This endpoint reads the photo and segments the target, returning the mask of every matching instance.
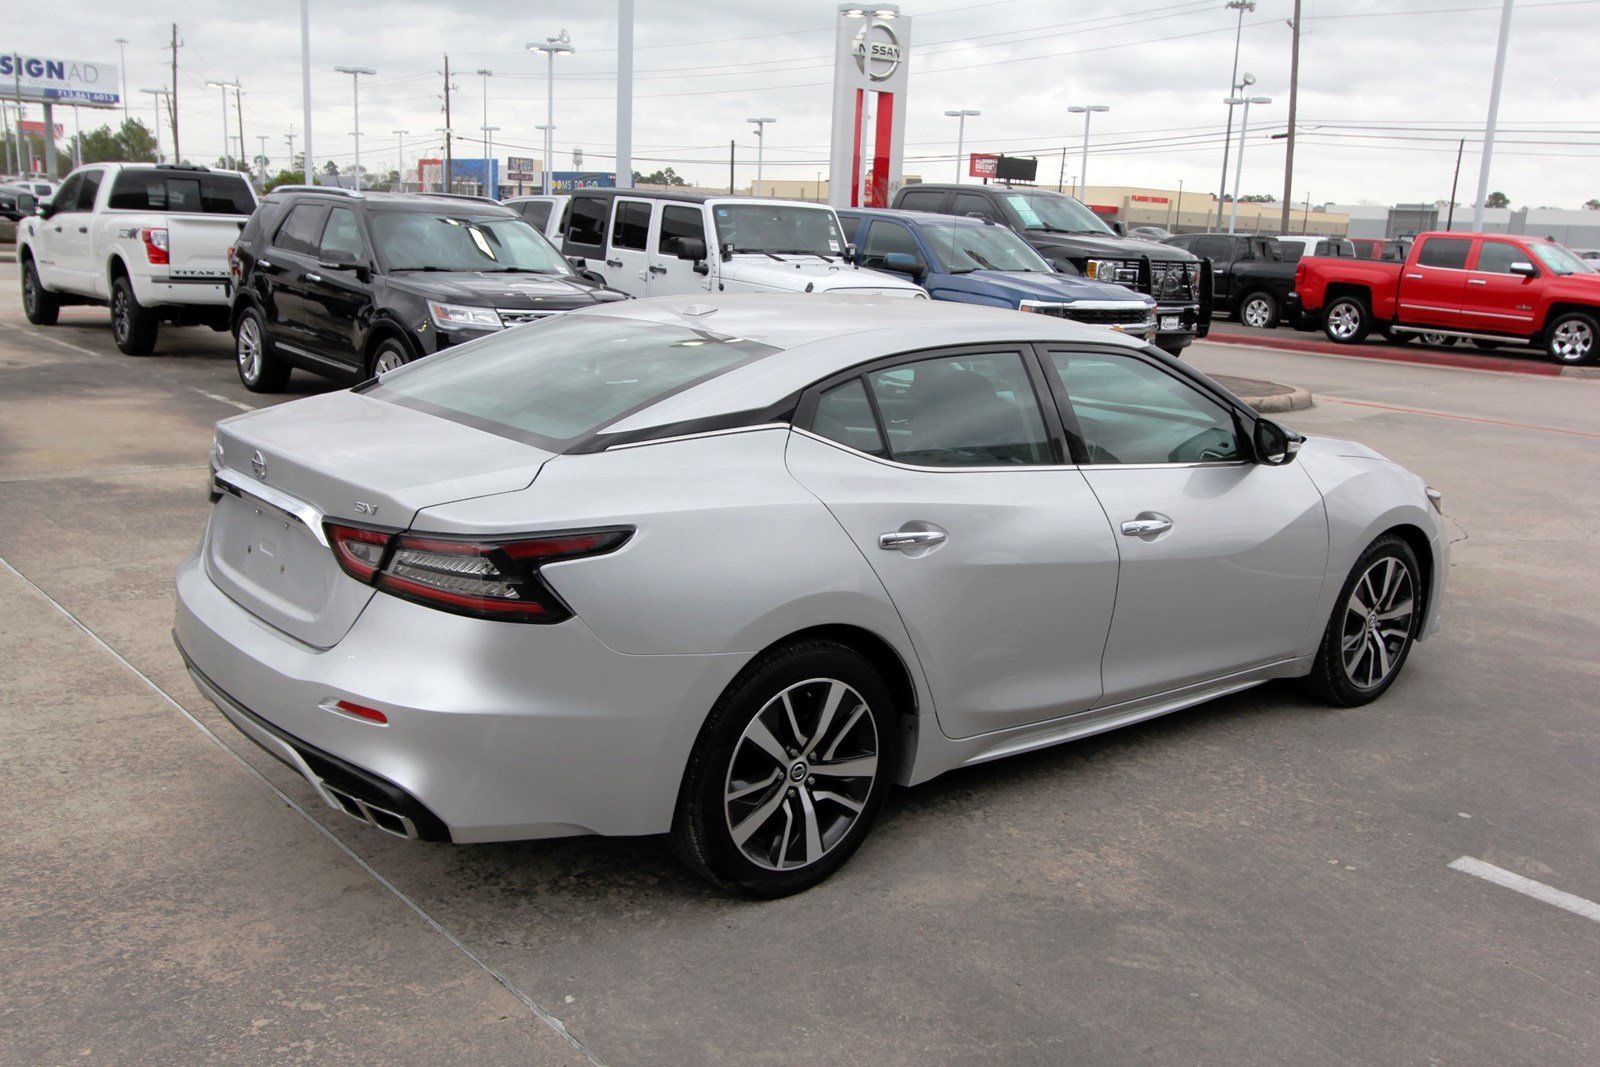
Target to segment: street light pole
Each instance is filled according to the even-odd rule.
[[[392,131],[397,138],[397,187],[395,191],[403,193],[405,188],[404,171],[404,154],[403,150],[404,138],[410,131],[401,129]]]
[[[748,118],[747,122],[755,125],[758,142],[758,152],[756,182],[752,195],[761,196],[760,187],[763,175],[764,143],[764,125],[773,124],[778,120],[770,117],[758,117],[756,118]]]
[[[1255,104],[1270,104],[1273,100],[1269,97],[1230,97],[1223,102],[1233,105],[1244,105],[1241,121],[1241,136],[1240,147],[1237,155],[1234,182],[1234,189],[1228,227],[1229,235],[1235,232],[1241,180],[1250,105]]]
[[[359,77],[365,75],[375,75],[375,70],[361,67],[337,66],[335,70],[352,76],[354,121],[354,166],[355,188],[358,192],[361,188],[360,147],[359,110]]]
[[[156,162],[162,162],[161,144],[162,110],[162,99],[167,91],[163,88],[152,89],[143,87],[140,91],[152,95],[154,105],[156,109],[156,122],[154,128],[155,134]]]
[[[127,90],[127,73],[125,53],[125,45],[129,43],[127,39],[119,37],[114,40],[119,46],[119,55],[121,78],[122,100],[124,115],[124,122],[129,121],[129,104]]]
[[[547,195],[551,192],[551,173],[553,150],[554,113],[553,94],[553,79],[554,59],[557,54],[572,54],[574,50],[568,32],[563,28],[558,36],[547,38],[544,44],[533,42],[526,46],[529,51],[544,53],[547,57],[547,122],[545,128],[544,157],[542,192]]]
[[[226,161],[231,154],[231,143],[228,131],[227,98],[227,90],[238,83],[235,82],[208,81],[206,84],[208,88],[217,88],[221,90],[222,96],[222,113],[223,145],[222,158]]]
[[[1077,105],[1068,107],[1068,113],[1082,113],[1084,117],[1084,132],[1082,154],[1078,179],[1082,186],[1075,186],[1075,195],[1081,199],[1083,190],[1087,187],[1086,175],[1090,122],[1093,113],[1110,111],[1109,105]]]
[[[1246,87],[1254,83],[1254,75],[1246,74],[1245,79],[1241,84],[1238,74],[1238,63],[1242,31],[1242,21],[1244,13],[1256,11],[1256,0],[1229,0],[1225,8],[1238,11],[1238,15],[1232,71],[1230,75],[1230,98],[1238,97]],[[1220,227],[1223,205],[1226,199],[1228,159],[1231,142],[1234,104],[1229,104],[1218,198],[1219,210],[1218,221]]]
[[[485,166],[485,177],[484,182],[486,195],[494,199],[498,199],[498,189],[494,171],[493,140],[493,134],[502,128],[496,126],[485,125],[482,130],[486,147]]]
[[[981,111],[973,109],[959,109],[944,111],[945,117],[958,117],[958,137],[956,159],[956,182],[960,183],[962,176],[962,166],[964,155],[964,125],[966,117],[976,117],[981,115]]]
[[[483,100],[483,127],[488,127],[487,106],[487,80],[494,73],[490,70],[485,68],[477,68],[476,73],[482,78]],[[484,143],[484,159],[489,158],[488,140],[485,136]]]
[[[302,69],[303,121],[304,159],[305,184],[309,185],[314,184],[315,178],[312,132],[312,114],[310,68],[310,41],[309,0],[300,0]]]
[[[1482,232],[1490,174],[1490,170],[1512,10],[1512,0],[1504,0],[1498,38],[1497,50],[1492,79],[1490,103],[1486,123],[1477,194],[1474,207],[1472,232]]]

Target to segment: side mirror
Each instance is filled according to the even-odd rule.
[[[587,262],[585,258],[580,256],[566,256],[566,260],[571,267],[580,274],[587,270]]]
[[[36,197],[32,193],[18,192],[15,199],[15,208],[18,216],[33,214],[38,210],[39,205]]]
[[[926,272],[926,267],[918,257],[907,253],[887,253],[883,258],[882,269],[892,272],[905,274],[914,278],[920,276]]]
[[[1523,261],[1518,261],[1510,264],[1508,269],[1510,273],[1527,278],[1532,278],[1537,277],[1539,273],[1536,267],[1531,262]]]
[[[1126,236],[1124,223],[1118,221],[1114,221],[1110,224],[1113,230],[1118,236]]]
[[[45,219],[51,218],[56,211],[53,200],[36,200],[36,205],[34,210],[38,217]],[[29,194],[20,194],[18,198],[19,207],[22,205],[22,196]]]
[[[844,247],[843,255],[846,260],[853,263],[857,261],[859,251],[858,246],[852,243],[847,243]]]
[[[326,270],[350,271],[354,273],[358,279],[364,282],[370,277],[370,271],[368,265],[359,261],[358,257],[355,253],[344,250],[331,250],[326,257],[319,259],[319,266]]]
[[[1257,460],[1263,464],[1276,466],[1285,465],[1293,460],[1304,439],[1265,418],[1256,420],[1253,439]]]
[[[685,238],[677,238],[676,243],[676,257],[681,260],[702,261],[707,257],[707,249],[705,239]]]

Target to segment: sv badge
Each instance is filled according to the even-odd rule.
[[[375,515],[379,512],[379,505],[358,501],[354,501],[354,508],[358,514]]]

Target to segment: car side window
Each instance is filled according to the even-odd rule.
[[[858,217],[839,213],[839,220],[846,243],[853,244],[858,243],[858,234],[864,220]]]
[[[1049,360],[1067,395],[1093,465],[1155,464],[1240,461],[1246,456],[1232,410],[1164,370],[1136,356],[1110,353],[1051,351]]]
[[[940,209],[944,193],[930,190],[912,190],[902,194],[898,205],[901,210],[907,210],[936,212]]]
[[[881,429],[893,459],[907,464],[936,467],[979,467],[1040,465],[1055,462],[1039,405],[1020,353],[1011,352],[938,356],[870,373],[865,376],[882,418]]]
[[[83,177],[81,172],[68,177],[51,199],[52,204],[58,212],[68,212],[77,210],[77,200]]]
[[[78,193],[76,210],[83,212],[93,212],[100,186],[104,176],[104,170],[95,169],[84,173],[83,180]]]
[[[273,246],[289,252],[310,256],[316,254],[322,225],[326,211],[325,205],[302,203],[294,206],[287,214],[273,239]]]
[[[1215,237],[1203,236],[1195,238],[1189,249],[1195,255],[1204,258],[1209,258],[1215,261],[1228,259],[1231,241],[1224,237]]]
[[[864,384],[859,377],[831,389],[820,397],[811,425],[812,432],[850,448],[877,457],[886,457],[888,452]]]
[[[952,213],[958,216],[976,215],[993,220],[997,218],[998,214],[991,202],[982,195],[970,193],[956,193],[954,200]]]
[[[612,224],[611,247],[642,251],[648,249],[648,234],[652,204],[646,202],[618,200]]]
[[[528,201],[519,205],[520,212],[527,221],[542,232],[549,218],[552,207],[550,203],[542,201]]]
[[[657,251],[660,255],[669,257],[678,255],[680,240],[684,239],[705,241],[705,228],[701,208],[667,204],[663,209]]]
[[[902,224],[882,219],[873,220],[867,232],[867,237],[862,251],[863,265],[870,268],[883,266],[885,256],[892,253],[903,253],[922,258],[920,249],[910,231]]]
[[[1480,245],[1476,270],[1483,272],[1510,274],[1510,265],[1515,262],[1530,262],[1529,257],[1515,246],[1503,242],[1486,240]]]
[[[1425,240],[1417,256],[1417,264],[1421,266],[1452,269],[1464,269],[1472,243],[1470,239],[1462,238],[1430,238]]]
[[[345,208],[335,208],[330,211],[322,236],[318,255],[320,260],[334,262],[364,259],[365,246],[355,212]]]
[[[609,201],[603,198],[574,196],[570,205],[570,221],[567,237],[567,242],[600,248],[604,247],[604,233],[608,215]]]

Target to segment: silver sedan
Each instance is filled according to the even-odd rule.
[[[1151,718],[1282,677],[1339,706],[1368,703],[1394,683],[1415,641],[1436,630],[1449,557],[1437,496],[1420,478],[1358,443],[1301,437],[1256,414],[1199,372],[1125,336],[1067,321],[967,306],[811,296],[649,299],[574,313],[483,339],[362,385],[222,421],[212,456],[214,509],[202,543],[177,574],[176,639],[197,685],[244,734],[298,771],[326,803],[391,834],[440,842],[665,832],[687,865],[721,886],[761,897],[797,892],[829,876],[860,846],[890,786]]]

